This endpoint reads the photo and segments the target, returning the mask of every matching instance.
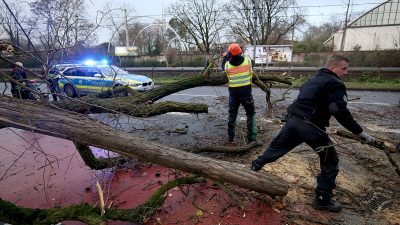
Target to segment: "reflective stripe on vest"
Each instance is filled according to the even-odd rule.
[[[252,74],[252,69],[251,62],[250,58],[246,57],[245,56],[245,60],[240,65],[236,66],[231,65],[229,61],[225,64],[225,71],[227,75],[228,79],[228,83],[229,87],[237,87],[246,86],[251,84]]]

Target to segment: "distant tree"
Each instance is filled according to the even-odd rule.
[[[256,38],[253,34],[254,26],[254,12],[253,8],[254,4],[254,0],[232,0],[224,6],[229,15],[225,18],[226,23],[231,29],[233,33],[238,35],[240,39],[247,43],[254,43],[254,38],[256,39],[256,44],[276,44],[280,41],[291,31],[297,26],[303,22],[302,16],[296,7],[296,0],[258,0],[256,5],[257,19],[257,28],[258,32]]]
[[[169,26],[174,29],[174,30],[184,42],[189,43],[194,43],[193,39],[189,33],[187,27],[176,18],[171,18],[168,23]],[[170,40],[176,37],[176,34],[170,30],[167,30],[166,35],[169,40]],[[180,46],[174,46],[173,44],[175,43],[172,43],[173,47],[177,47],[178,48]]]
[[[111,40],[115,42],[119,46],[124,46],[131,47],[134,39],[136,35],[131,33],[132,26],[136,26],[137,22],[134,16],[135,9],[128,4],[124,3],[117,5],[113,1],[109,1],[105,3],[105,5],[102,11],[107,12],[105,19],[109,25],[113,33]],[[125,32],[128,31],[128,33]]]
[[[329,39],[334,33],[340,29],[340,22],[332,20],[332,22],[328,22],[323,24],[319,26],[309,26],[305,33],[304,34],[303,40],[294,45],[294,51],[299,52],[318,52],[331,51],[333,47],[329,46],[325,46],[323,43]]]
[[[85,10],[85,0],[37,0],[29,3],[33,15],[30,19],[31,23],[36,25],[33,34],[41,43],[44,48],[50,50],[48,56],[48,62],[53,57],[55,52],[61,51],[61,58],[66,54],[76,54],[79,48],[86,44],[88,46],[95,37],[94,32],[98,27],[98,24],[91,24],[85,17],[87,14]]]
[[[21,29],[14,18],[11,13],[4,4],[3,2],[0,2],[0,31],[3,30],[6,38],[13,44],[19,46],[21,46],[21,42],[20,42],[22,38],[25,39],[21,30]],[[15,3],[8,3],[8,5],[14,15],[19,22],[22,26],[27,25],[26,23],[27,21],[26,16],[24,12],[20,6]]]
[[[161,35],[157,35],[154,41],[153,40],[153,44],[150,54],[153,55],[159,55],[162,51],[162,39]],[[159,32],[158,34],[160,34]]]
[[[176,18],[171,18],[168,23],[175,31],[181,38],[185,39],[189,37],[189,33],[187,27],[181,22]],[[174,35],[171,31],[172,38],[175,37],[175,33]]]
[[[222,12],[220,6],[217,5],[216,0],[183,0],[177,2],[170,5],[169,11],[173,17],[173,25],[178,28],[181,32],[185,32],[190,38],[185,40],[189,42],[188,43],[196,46],[202,52],[209,53],[211,44],[214,42],[219,31],[224,25],[221,20],[222,20]]]
[[[138,22],[134,22],[129,25],[129,29],[128,33],[131,38],[132,36],[132,42],[135,47],[137,47],[137,51],[139,55],[156,55],[160,54],[163,50],[163,42],[165,42],[163,34],[164,30],[163,28],[156,24],[145,24]],[[117,39],[118,45],[124,45],[125,41],[125,30],[122,30],[119,35]]]

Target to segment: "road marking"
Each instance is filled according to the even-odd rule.
[[[172,95],[185,96],[200,97],[219,97],[216,95],[201,95],[195,94],[197,95],[189,94],[170,94]]]
[[[180,96],[184,96],[199,97],[220,97],[225,95],[207,95],[191,94],[172,94],[170,95]],[[260,94],[253,94],[253,96],[264,96],[266,95]],[[226,97],[228,97],[227,95]]]

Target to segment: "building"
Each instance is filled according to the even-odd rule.
[[[356,19],[349,23],[346,30],[343,29],[335,33],[332,37],[327,40],[324,44],[329,45],[333,45],[333,51],[341,51],[341,47],[343,44],[343,51],[352,51],[356,50],[365,51],[381,50],[396,49],[400,49],[400,0],[390,0],[384,2],[360,16]],[[344,33],[344,39],[342,39]]]

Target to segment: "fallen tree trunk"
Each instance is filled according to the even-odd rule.
[[[78,152],[85,163],[85,165],[92,169],[96,170],[100,170],[113,167],[117,165],[126,163],[126,161],[127,161],[125,157],[119,156],[108,158],[99,158],[101,159],[96,158],[92,151],[88,145],[77,142],[73,142]]]
[[[117,130],[100,122],[83,115],[73,113],[60,109],[48,104],[37,102],[32,102],[0,96],[0,124],[6,126],[13,127],[79,142],[93,146],[102,148],[125,155],[132,156],[160,165],[200,175],[213,180],[231,183],[252,190],[274,196],[279,196],[286,195],[288,191],[288,184],[280,178],[271,174],[254,172],[249,169],[241,167],[236,164],[182,151],[174,148],[162,145],[158,143],[148,141],[125,132]]]
[[[377,140],[377,139],[370,143],[369,145],[382,150],[386,155],[387,156],[389,161],[395,169],[396,173],[400,176],[400,166],[396,160],[392,157],[392,154],[397,154],[396,151],[395,146],[391,143],[390,143],[386,141]],[[344,130],[337,130],[336,133],[339,136],[359,141],[362,143],[363,140],[357,135],[356,135]]]
[[[242,153],[246,153],[255,148],[256,147],[260,147],[262,144],[256,142],[252,142],[244,146],[202,146],[189,148],[183,149],[181,149],[188,152],[197,153],[195,154],[206,152],[225,153],[238,153],[238,154]]]
[[[157,191],[153,193],[147,201],[137,207],[130,209],[119,209],[111,208],[107,209],[104,215],[101,215],[101,208],[91,206],[85,203],[63,207],[56,207],[48,209],[33,209],[20,207],[10,202],[4,200],[0,198],[0,221],[7,222],[13,224],[56,224],[61,221],[70,220],[75,220],[83,222],[90,225],[97,225],[101,224],[109,219],[117,221],[125,221],[141,223],[154,215],[164,202],[167,196],[165,193],[169,190],[175,187],[187,184],[201,183],[204,178],[193,176],[181,177],[171,181],[159,187]]]

